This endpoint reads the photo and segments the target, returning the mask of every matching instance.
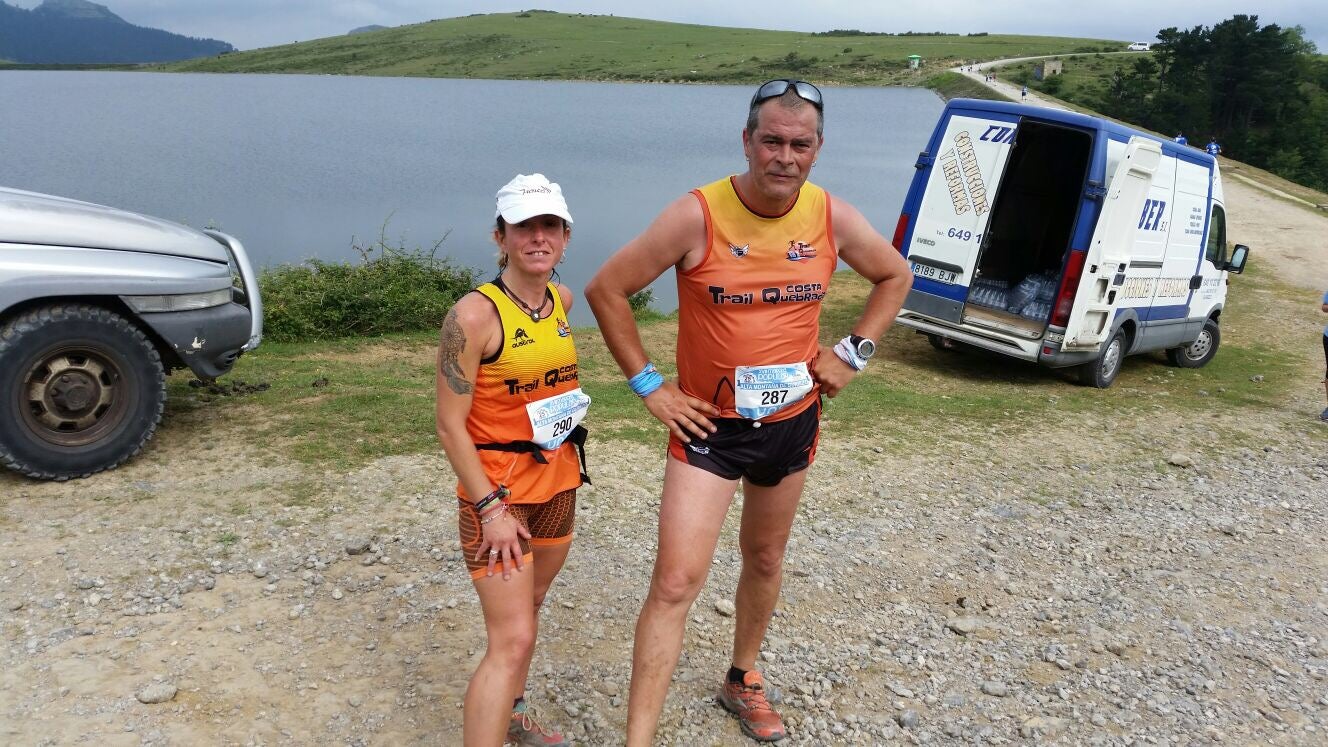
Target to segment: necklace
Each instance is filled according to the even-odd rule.
[[[530,317],[533,322],[539,322],[542,317],[542,311],[548,301],[548,295],[546,291],[538,308],[533,308],[527,304],[501,281],[498,284],[507,296],[521,307]]]

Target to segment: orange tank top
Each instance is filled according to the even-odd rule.
[[[791,207],[782,215],[766,216],[751,210],[741,199],[732,176],[693,190],[705,216],[707,251],[700,264],[687,271],[678,270],[679,322],[677,364],[681,389],[720,408],[722,417],[747,417],[769,422],[789,418],[808,408],[817,398],[815,388],[795,401],[777,403],[783,407],[767,415],[752,411],[746,393],[735,399],[735,383],[742,392],[744,382],[778,367],[810,366],[818,352],[819,312],[838,259],[832,231],[829,195],[818,186],[805,182]]]
[[[561,418],[548,422],[540,406],[555,397],[579,392],[578,362],[571,330],[557,288],[550,283],[547,290],[553,301],[553,314],[535,321],[492,282],[475,289],[492,301],[500,316],[503,340],[497,353],[481,361],[472,396],[471,408],[466,425],[473,442],[501,444],[537,440],[537,424],[546,438],[567,421]],[[533,454],[480,449],[478,453],[489,479],[511,489],[510,503],[541,503],[564,491],[579,487],[581,470],[575,446],[568,441],[553,449],[540,451],[547,464],[538,463]],[[467,500],[474,500],[458,482],[458,494]],[[556,435],[567,436],[566,428]]]

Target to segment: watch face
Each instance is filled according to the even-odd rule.
[[[866,339],[862,339],[858,341],[856,348],[858,356],[865,359],[873,356],[876,349],[876,345],[873,340]]]

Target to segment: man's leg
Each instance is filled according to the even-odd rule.
[[[652,744],[671,678],[680,654],[687,614],[707,576],[721,527],[736,488],[736,480],[729,480],[669,457],[666,463],[663,495],[659,516],[659,546],[650,588],[637,623],[633,654],[633,667],[628,706],[627,741],[628,746],[645,747]]]
[[[768,487],[756,486],[744,480],[744,501],[740,534],[742,568],[735,599],[736,622],[732,665],[740,669],[752,671],[780,592],[785,549],[808,470],[786,476],[778,485]]]

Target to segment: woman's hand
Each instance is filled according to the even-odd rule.
[[[521,522],[512,517],[505,505],[486,512],[482,519],[488,518],[500,510],[502,515],[486,524],[481,524],[482,542],[477,552],[476,560],[481,560],[487,552],[488,558],[487,576],[493,576],[497,565],[501,561],[503,579],[510,579],[511,571],[514,566],[518,572],[522,570],[524,561],[519,539],[530,539],[530,532]]]

